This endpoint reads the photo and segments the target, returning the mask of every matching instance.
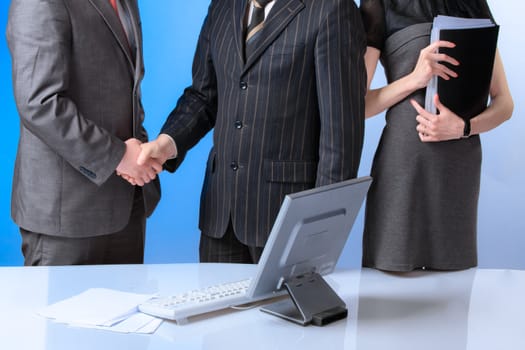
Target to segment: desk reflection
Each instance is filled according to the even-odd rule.
[[[340,274],[336,272],[333,276],[325,276],[325,279],[330,285],[346,303],[349,311],[349,317],[322,327],[311,326],[303,327],[271,315],[256,310],[255,317],[234,319],[242,315],[237,315],[232,319],[231,311],[225,313],[230,313],[222,321],[216,320],[221,324],[218,329],[210,330],[203,335],[202,349],[247,349],[264,350],[277,349],[281,350],[298,349],[315,349],[348,350],[355,349],[355,331],[357,315],[357,302],[359,279],[359,271],[351,274]],[[329,334],[329,342],[327,342],[327,334]]]
[[[469,313],[470,302],[476,269],[450,273],[444,272],[414,272],[403,274],[391,274],[379,272],[362,274],[360,282],[359,294],[357,337],[357,350],[377,349],[432,350],[463,350],[467,349]]]

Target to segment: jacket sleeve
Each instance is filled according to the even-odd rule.
[[[364,101],[366,90],[366,72],[364,62],[364,54],[366,46],[364,32],[359,12],[353,1],[338,0],[333,2],[334,6],[328,12],[320,27],[316,43],[315,54],[316,80],[318,95],[320,118],[320,132],[319,161],[317,170],[316,187],[356,177],[360,161],[364,135]]]
[[[7,31],[7,38],[12,58],[13,82],[16,103],[23,126],[95,184],[100,185],[114,172],[125,151],[125,143],[83,116],[69,95],[70,84],[71,42],[72,38],[70,21],[66,7],[61,0],[13,0],[10,8]]]
[[[217,86],[216,75],[212,58],[210,39],[209,40],[211,24],[213,1],[208,14],[204,22],[199,38],[193,63],[192,72],[192,85],[184,90],[183,94],[179,99],[175,108],[170,114],[160,132],[170,135],[176,143],[178,154],[177,158],[169,161],[165,164],[165,168],[169,171],[173,171],[179,166],[188,150],[198,143],[215,125],[217,110]]]

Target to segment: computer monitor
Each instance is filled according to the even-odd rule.
[[[291,297],[291,301],[286,300],[262,310],[304,325],[310,323],[323,324],[346,316],[346,309],[341,301],[324,281],[321,276],[331,273],[334,269],[345,245],[346,241],[368,191],[372,178],[367,176],[287,195],[283,202],[260,260],[256,274],[247,292],[247,298],[254,300],[263,299],[269,295],[287,290]]]
[[[311,323],[322,325],[347,316],[346,304],[339,298],[322,277],[334,270],[356,217],[362,205],[372,179],[368,176],[287,195],[283,202],[254,275],[250,280],[232,282],[206,288],[201,294],[213,290],[213,297],[197,302],[191,301],[172,308],[171,299],[156,298],[139,306],[140,311],[153,315],[175,320],[180,324],[188,322],[188,317],[288,294],[291,298],[281,299],[276,303],[265,307],[261,310],[304,325]],[[230,285],[235,286],[235,292],[222,293],[217,297],[217,290],[223,290]],[[246,285],[250,283],[245,293],[239,291],[239,284]]]

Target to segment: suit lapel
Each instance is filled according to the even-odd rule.
[[[131,72],[135,75],[134,69],[135,65],[131,57],[130,52],[129,46],[126,35],[121,24],[120,20],[116,14],[109,1],[110,0],[88,0],[101,16],[112,32],[124,53],[130,65]]]
[[[268,18],[265,22],[264,26],[259,35],[257,47],[251,54],[249,57],[246,57],[246,62],[243,73],[244,72],[249,69],[253,64],[273,41],[277,38],[290,22],[304,7],[303,1],[297,0],[277,0],[270,13]],[[238,3],[241,0],[237,0]],[[244,48],[244,43],[242,47]]]
[[[240,61],[244,63],[244,51],[245,43],[244,45],[245,33],[245,20],[247,8],[249,1],[247,0],[234,0],[233,18],[232,22],[234,26],[234,32],[235,40]]]
[[[135,6],[131,6],[129,1],[123,1],[122,6],[126,6],[127,10],[130,15],[130,19],[132,28],[132,32],[131,35],[133,35],[135,39],[135,49],[136,51],[134,55],[135,59],[134,64],[136,73],[140,71],[142,62],[140,61],[142,58],[142,39],[141,35],[138,11],[138,4]]]

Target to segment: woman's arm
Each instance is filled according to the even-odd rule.
[[[415,68],[411,73],[381,88],[370,90],[370,85],[375,72],[380,55],[380,51],[373,47],[367,47],[365,58],[365,62],[368,76],[367,83],[368,90],[366,97],[365,116],[368,118],[380,113],[405,98],[413,92],[426,86],[434,74],[447,80],[451,77],[457,77],[457,74],[439,62],[447,62],[453,65],[458,65],[459,63],[451,57],[437,52],[440,47],[444,47],[451,48],[455,46],[453,43],[445,41],[438,41],[421,50],[419,58]]]
[[[498,51],[496,53],[490,89],[490,104],[484,111],[470,120],[471,124],[471,130],[470,135],[479,134],[493,129],[498,126],[511,117],[514,106],[508,85],[502,61]],[[435,115],[430,113],[413,100],[411,102],[419,115],[415,118],[418,122],[417,130],[423,142],[431,142],[442,141],[461,138],[463,135],[464,125],[464,121],[440,102],[436,95],[435,101],[439,114]]]
[[[497,50],[490,89],[490,93],[491,99],[490,104],[484,112],[471,119],[471,135],[478,134],[491,130],[495,128],[510,118],[514,109],[514,105],[508,84],[502,60]]]

